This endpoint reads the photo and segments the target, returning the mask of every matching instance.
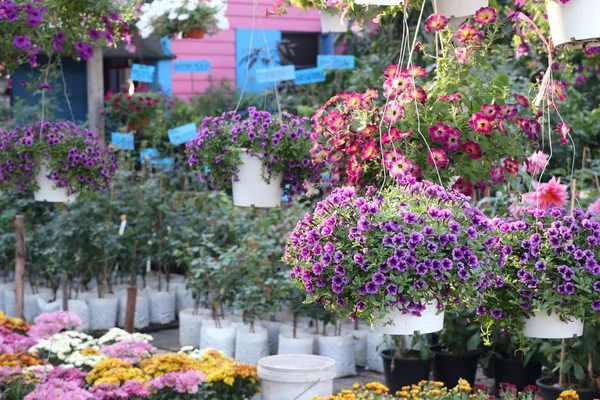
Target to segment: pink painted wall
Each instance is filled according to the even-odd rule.
[[[201,40],[188,39],[184,40],[173,40],[172,45],[172,51],[178,60],[209,60],[211,65],[211,72],[207,74],[203,73],[194,73],[193,86],[190,73],[178,73],[172,72],[172,91],[175,96],[186,99],[194,94],[203,92],[209,85],[210,78],[217,82],[226,77],[235,86],[236,74],[236,61],[235,28],[252,29],[253,23],[254,0],[229,0],[227,14],[229,21],[230,29],[213,36],[206,36]],[[274,0],[257,0],[256,13],[254,17],[254,29],[277,30],[284,32],[321,32],[319,13],[315,10],[305,11],[295,8],[289,8],[287,15],[266,17],[266,11],[273,8]],[[260,36],[255,39],[262,40]]]

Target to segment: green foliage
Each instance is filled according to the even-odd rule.
[[[457,309],[445,313],[444,328],[438,335],[440,344],[442,351],[454,355],[464,355],[478,350],[481,343],[480,327],[474,321],[474,311],[465,307],[461,307]]]

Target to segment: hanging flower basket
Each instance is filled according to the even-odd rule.
[[[435,302],[427,304],[420,317],[409,314],[404,314],[398,310],[391,311],[383,318],[374,322],[372,328],[374,332],[382,334],[399,335],[411,335],[417,332],[424,334],[442,331],[444,324],[444,312],[438,313]]]
[[[322,11],[320,14],[321,21],[322,33],[342,33],[347,32],[348,28],[348,19],[345,17],[325,11]]]
[[[36,182],[39,188],[39,189],[34,192],[34,197],[36,201],[43,201],[61,203],[74,202],[77,196],[68,194],[67,188],[55,188],[55,182],[48,178],[50,172],[45,164],[42,164],[36,178]]]
[[[567,4],[559,4],[556,0],[552,0],[547,3],[547,14],[554,46],[559,49],[577,49],[600,46],[600,26],[598,22],[600,19],[600,3],[596,0],[572,0]]]
[[[266,182],[263,177],[263,171],[262,160],[257,156],[248,154],[246,150],[241,148],[240,156],[241,164],[239,167],[238,179],[233,181],[233,200],[235,206],[246,207],[253,207],[269,208],[281,206],[282,197],[283,193],[282,186],[283,175],[279,174],[271,177],[270,182]]]
[[[435,12],[443,15],[449,18],[456,18],[467,17],[475,14],[476,11],[483,7],[487,7],[489,4],[489,0],[433,0]]]
[[[187,32],[184,32],[182,36],[185,39],[201,39],[203,38],[205,33],[203,29],[199,28],[194,28]]]
[[[355,2],[356,4],[365,5],[369,5],[394,6],[399,6],[404,4],[404,0],[356,0]]]
[[[580,319],[572,319],[566,322],[561,320],[558,314],[552,313],[550,315],[545,311],[540,311],[535,313],[535,315],[525,321],[525,325],[523,329],[524,337],[546,339],[554,339],[571,338],[574,336],[582,336],[583,334],[584,322]]]

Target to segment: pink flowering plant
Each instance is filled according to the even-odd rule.
[[[536,119],[525,96],[511,92],[507,75],[498,72],[490,57],[499,55],[503,47],[496,43],[503,37],[503,27],[494,8],[486,7],[477,11],[473,19],[464,23],[455,32],[451,29],[445,16],[436,13],[427,18],[425,29],[430,32],[437,51],[421,45],[424,55],[436,59],[435,75],[429,77],[426,69],[414,65],[407,68],[392,65],[384,72],[383,91],[368,90],[364,93],[340,93],[322,106],[312,118],[314,131],[313,161],[326,161],[331,170],[334,184],[377,185],[393,182],[394,177],[404,174],[445,183],[469,196],[477,189],[482,190],[501,183],[519,172],[519,165],[525,158],[527,147],[538,139],[542,129],[540,122]]]
[[[230,188],[233,180],[238,180],[241,151],[261,160],[263,168],[263,178],[267,183],[276,174],[283,173],[282,187],[285,193],[292,196],[303,193],[320,179],[322,165],[318,163],[311,163],[310,140],[311,131],[306,119],[287,113],[277,116],[250,106],[246,117],[232,111],[225,113],[220,117],[209,117],[203,120],[199,133],[186,147],[189,165],[203,169],[203,177],[212,189],[223,190]],[[208,173],[204,168],[208,166]]]
[[[0,34],[3,51],[0,57],[0,76],[10,75],[20,64],[29,64],[34,68],[38,66],[37,59],[39,55],[48,55],[52,63],[62,56],[74,55],[81,60],[91,59],[96,48],[115,44],[122,41],[130,43],[131,39],[129,24],[135,16],[138,0],[126,0],[122,1],[104,0],[91,1],[87,0],[70,1],[66,0],[42,0],[28,1],[5,0],[0,3]]]
[[[37,184],[35,178],[43,165],[48,172],[47,177],[54,182],[55,187],[66,188],[70,194],[76,193],[82,195],[107,190],[116,170],[116,158],[114,154],[100,144],[98,137],[88,129],[81,129],[71,122],[38,122],[33,125],[15,128],[9,131],[0,130],[0,189],[13,187],[21,191],[37,189]]]
[[[110,345],[104,346],[100,349],[100,354],[101,354],[109,358],[118,358],[130,364],[138,364],[144,359],[149,358],[157,350],[148,342],[132,339],[128,339]]]
[[[195,370],[189,370],[187,371],[180,371],[167,373],[159,377],[152,379],[148,384],[148,388],[153,393],[151,398],[157,400],[169,400],[175,398],[183,400],[191,400],[204,398],[203,392],[199,394],[201,386],[207,378],[203,372]]]
[[[385,189],[381,195],[376,194],[376,189],[369,187],[363,197],[352,187],[336,188],[330,196],[318,203],[313,213],[305,215],[288,237],[284,261],[292,266],[291,279],[306,292],[309,300],[318,302],[344,319],[364,318],[371,322],[380,317],[384,317],[388,310],[396,308],[407,314],[420,315],[426,304],[434,302],[439,309],[475,300],[479,295],[477,287],[485,275],[484,271],[491,267],[491,251],[500,238],[493,235],[493,226],[480,210],[471,206],[466,196],[426,181],[417,182],[413,176],[399,177],[398,186]]]
[[[484,294],[477,309],[477,317],[482,323],[485,334],[493,324],[521,336],[524,321],[538,311],[557,314],[564,320],[580,319],[587,320],[597,320],[600,316],[600,266],[598,262],[600,251],[600,222],[589,213],[577,208],[571,213],[563,208],[552,208],[547,211],[533,206],[526,209],[522,219],[498,223],[501,239],[495,249],[500,255],[499,264],[501,268],[496,271],[496,276],[490,277],[492,283],[484,288]]]

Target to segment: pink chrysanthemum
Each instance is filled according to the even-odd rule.
[[[445,153],[443,149],[442,149],[435,148],[430,150],[428,158],[428,163],[435,166],[439,168],[443,168],[449,165],[449,159],[446,153]]]
[[[600,198],[598,198],[594,203],[590,204],[587,211],[595,215],[600,215]]]
[[[523,200],[533,206],[546,210],[551,207],[560,207],[566,204],[568,199],[567,185],[560,184],[560,180],[554,177],[548,182],[539,184],[535,182],[533,184],[535,191],[523,195]]]
[[[426,32],[439,31],[445,28],[448,24],[448,18],[441,14],[431,14],[427,19],[425,25]]]

